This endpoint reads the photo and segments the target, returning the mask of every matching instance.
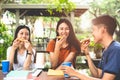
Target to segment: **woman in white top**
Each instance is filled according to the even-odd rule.
[[[15,34],[12,44],[12,46],[8,47],[7,52],[7,60],[11,61],[10,62],[10,71],[11,69],[16,70],[26,70],[34,68],[34,59],[35,51],[32,46],[30,39],[30,31],[29,27],[28,27],[24,25],[19,25],[21,26],[18,26],[15,32]]]

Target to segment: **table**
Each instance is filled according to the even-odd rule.
[[[65,78],[63,77],[65,76],[49,76],[48,77],[47,72],[43,71],[42,72],[39,76],[40,77],[32,77],[31,74],[28,76],[28,80],[30,79],[31,80],[81,80],[75,77]],[[4,80],[2,79],[7,75],[2,74],[2,71],[0,69],[0,80]]]
[[[47,72],[42,72],[42,74],[38,77],[39,78],[35,80],[80,80],[78,78],[74,77],[66,78],[63,76],[49,76],[48,77]]]
[[[2,73],[1,69],[0,71],[0,80],[3,80],[4,76]]]

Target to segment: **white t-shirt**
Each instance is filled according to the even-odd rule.
[[[18,53],[17,55],[17,59],[18,63],[16,64],[13,63],[13,69],[16,70],[22,70],[23,69],[23,65],[27,55],[27,51],[26,49],[22,55]],[[32,55],[31,60],[32,62],[30,66],[30,69],[34,69],[35,68],[34,59],[35,55],[34,57],[35,53],[35,50],[33,48],[33,51],[34,55]],[[7,52],[7,60],[10,54],[11,48],[11,47],[8,47]]]

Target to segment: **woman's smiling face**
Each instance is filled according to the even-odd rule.
[[[58,28],[57,32],[59,33],[59,36],[64,36],[68,37],[69,35],[70,30],[68,25],[65,23],[61,23]]]

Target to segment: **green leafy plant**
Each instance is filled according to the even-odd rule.
[[[103,49],[102,45],[97,43],[94,43],[94,41],[91,41],[89,47],[93,49],[94,53],[96,54],[96,58],[101,58],[102,49]]]
[[[61,13],[63,13],[64,12],[67,17],[68,15],[68,14],[76,8],[76,7],[75,3],[72,2],[68,0],[58,0],[54,2],[53,1],[52,5],[48,5],[48,11],[50,14],[50,15],[54,14],[54,11]],[[56,6],[53,6],[54,5]]]
[[[0,23],[0,63],[2,59],[3,60],[6,59],[6,53],[7,49],[10,45],[12,41],[12,34],[11,36],[8,32],[8,29],[6,25],[1,22]]]

